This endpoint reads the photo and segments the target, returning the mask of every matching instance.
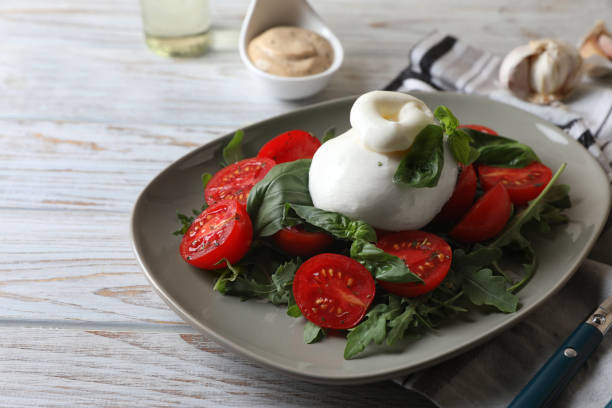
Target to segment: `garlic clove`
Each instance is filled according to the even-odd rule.
[[[591,77],[599,77],[608,75],[612,75],[612,34],[607,30],[603,21],[598,21],[593,27],[583,40],[580,46],[580,54],[585,60],[585,70]]]
[[[540,104],[547,104],[565,97],[574,89],[581,77],[582,60],[577,50],[571,45],[561,41],[546,39],[530,41],[529,44],[518,47],[511,51],[504,59],[500,68],[499,77],[501,84],[509,89],[515,96],[528,101]]]

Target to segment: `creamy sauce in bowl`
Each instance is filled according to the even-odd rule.
[[[327,39],[312,31],[298,27],[278,26],[267,30],[249,42],[247,49],[248,57],[257,68],[270,74],[288,77],[298,77],[312,75],[323,72],[331,66],[334,58],[333,48]]]

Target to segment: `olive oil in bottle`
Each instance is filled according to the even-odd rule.
[[[210,38],[210,17],[208,0],[141,0],[144,33],[148,47],[157,53],[165,56],[180,57],[192,57],[199,56],[205,53],[209,46]]]

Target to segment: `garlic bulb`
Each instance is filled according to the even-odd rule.
[[[540,104],[547,104],[563,98],[572,91],[581,78],[582,59],[575,47],[565,42],[548,39],[529,41],[529,44],[518,47],[511,51],[504,59],[501,65],[499,75],[500,82],[519,98]]]
[[[581,43],[580,52],[585,61],[585,69],[588,74],[595,77],[599,76],[612,75],[612,34],[607,30],[603,21],[598,21]]]

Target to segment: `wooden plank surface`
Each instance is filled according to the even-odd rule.
[[[150,52],[144,44],[137,1],[31,0],[15,1],[0,1],[0,160],[0,356],[0,406],[34,406],[98,405],[115,406],[315,406],[400,406],[408,401],[417,406],[429,406],[425,401],[387,382],[357,387],[328,387],[295,381],[256,366],[210,342],[187,326],[153,293],[137,265],[130,247],[128,228],[130,212],[137,195],[151,178],[178,157],[226,132],[309,103],[382,87],[405,66],[408,47],[435,28],[446,30],[475,45],[501,53],[534,37],[553,36],[576,42],[598,17],[612,16],[610,0],[529,2],[490,0],[421,2],[415,1],[315,0],[311,2],[334,30],[345,47],[346,62],[325,91],[306,101],[285,102],[272,99],[248,75],[232,45],[249,1],[212,1],[213,19],[219,45],[203,58],[191,60],[164,59]]]

